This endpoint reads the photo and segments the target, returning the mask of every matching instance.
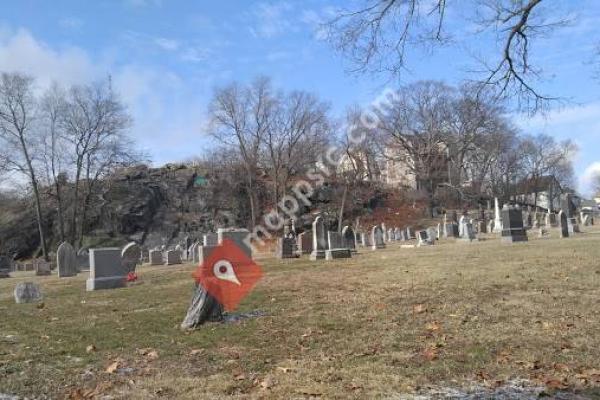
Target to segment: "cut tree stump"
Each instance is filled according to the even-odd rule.
[[[195,283],[194,292],[191,303],[189,307],[186,315],[181,325],[181,329],[196,329],[206,322],[218,322],[223,320],[223,308],[221,304],[203,288],[201,284]]]

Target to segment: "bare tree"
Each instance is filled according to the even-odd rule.
[[[33,78],[16,73],[1,73],[0,82],[0,164],[23,175],[27,180],[33,193],[40,244],[43,256],[47,259],[47,251],[38,176],[35,166],[36,160],[36,150],[39,144],[40,135],[35,129],[38,105],[33,93]]]
[[[592,179],[592,186],[594,193],[596,196],[600,197],[600,172],[596,172],[598,173],[595,173]]]
[[[449,130],[452,112],[452,105],[451,88],[439,82],[429,81],[423,81],[402,88],[399,92],[399,99],[393,102],[391,110],[382,116],[381,129],[384,135],[384,142],[385,149],[383,153],[387,159],[402,163],[412,176],[417,189],[423,191],[426,195],[430,212],[432,212],[435,192],[439,184],[448,182],[448,148]]]
[[[58,218],[59,232],[61,242],[66,239],[65,221],[64,215],[65,211],[64,196],[63,192],[67,181],[66,160],[68,156],[68,144],[65,140],[60,129],[60,118],[62,118],[65,108],[65,94],[64,90],[54,83],[51,87],[44,95],[41,102],[41,118],[44,135],[43,140],[43,154],[47,183],[49,187],[53,188],[53,195],[56,201],[56,209]]]
[[[537,206],[538,194],[542,189],[541,185],[544,179],[551,177],[555,179],[560,183],[562,187],[568,187],[572,185],[573,179],[573,173],[572,160],[577,151],[577,147],[572,141],[568,140],[561,142],[557,142],[553,137],[542,134],[534,136],[528,136],[524,137],[521,143],[523,158],[522,163],[525,180],[525,194],[532,194],[534,197],[534,206]]]
[[[69,237],[72,242],[81,241],[89,204],[89,200],[95,184],[102,175],[113,166],[129,156],[123,145],[125,141],[124,132],[130,125],[131,119],[124,106],[112,89],[110,79],[105,83],[100,83],[89,85],[72,87],[66,98],[64,111],[61,121],[61,128],[64,132],[65,138],[71,143],[73,151],[74,174],[73,191],[73,205]],[[84,193],[84,199],[80,202],[82,188]],[[82,178],[86,179],[82,187]]]
[[[328,115],[329,106],[321,101],[314,95],[304,92],[297,91],[290,93],[280,93],[274,101],[264,141],[264,169],[270,174],[273,187],[273,201],[276,205],[288,189],[290,178],[301,174],[316,163],[331,132],[331,126]]]
[[[210,132],[213,137],[240,157],[243,163],[245,171],[245,184],[251,212],[251,224],[253,228],[256,224],[259,207],[255,188],[259,173],[260,151],[269,129],[271,111],[273,106],[273,96],[270,83],[266,78],[259,78],[249,87],[243,87],[235,83],[227,87],[216,90],[209,109],[211,118]]]
[[[494,33],[500,46],[499,52],[493,61],[478,60],[482,68],[476,81],[482,87],[493,87],[498,96],[510,96],[518,101],[520,106],[532,112],[538,111],[553,98],[540,92],[533,84],[540,74],[540,69],[535,67],[530,58],[533,39],[565,23],[567,19],[562,17],[553,20],[545,16],[550,13],[542,4],[553,4],[542,0],[498,0],[451,2],[444,0],[365,0],[365,6],[342,10],[327,25],[330,40],[336,49],[349,58],[355,67],[353,71],[362,72],[389,73],[397,78],[410,65],[408,57],[415,48],[425,49],[448,44],[453,32],[448,32],[445,17],[449,8],[457,15],[461,15],[465,23],[477,21],[479,33],[483,35]],[[461,31],[457,36],[464,35]]]

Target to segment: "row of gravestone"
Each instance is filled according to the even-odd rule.
[[[363,232],[355,232],[350,226],[345,226],[340,233],[326,230],[322,216],[317,216],[312,225],[312,230],[300,234],[296,237],[294,232],[288,229],[277,242],[276,253],[277,258],[295,258],[308,253],[311,260],[324,259],[349,258],[351,254],[356,252],[359,246],[370,248],[374,250],[385,248],[386,242],[399,241],[408,241],[416,238],[419,246],[432,244],[440,237],[442,226],[417,232],[416,237],[410,227],[404,229],[396,228],[386,229],[385,224],[373,226],[368,234]],[[444,235],[459,236],[454,224],[447,224],[444,230]]]

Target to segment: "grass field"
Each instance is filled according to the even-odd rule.
[[[458,387],[478,384],[492,388],[512,379],[525,379],[553,390],[581,390],[592,396],[600,383],[600,229],[591,229],[575,238],[567,239],[538,239],[532,234],[528,243],[505,245],[492,236],[474,244],[459,244],[448,240],[427,248],[401,249],[397,243],[375,252],[363,249],[350,260],[310,262],[306,259],[280,261],[273,259],[259,260],[266,275],[237,311],[261,310],[268,315],[228,324],[210,324],[192,333],[178,330],[191,296],[193,266],[139,268],[140,283],[124,289],[85,292],[86,272],[75,278],[35,277],[28,273],[13,273],[13,278],[0,280],[0,393],[57,398],[108,398],[141,399],[156,398],[213,399],[234,396],[241,398],[383,398],[418,392],[432,385]],[[38,281],[45,295],[44,306],[14,304],[11,291],[19,281]]]

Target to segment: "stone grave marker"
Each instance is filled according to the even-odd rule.
[[[48,262],[42,259],[37,259],[35,260],[34,261],[34,268],[36,272],[36,276],[46,276],[51,275],[51,266],[50,262]]]
[[[58,276],[59,278],[75,276],[78,273],[77,260],[76,254],[72,246],[68,242],[64,242],[58,247],[57,254],[57,258]]]
[[[313,241],[312,232],[310,231],[305,231],[297,236],[297,243],[298,253],[301,255],[306,254],[310,254],[312,251],[312,247]]]
[[[325,252],[327,249],[327,243],[326,232],[322,216],[317,216],[313,222],[312,227],[313,244],[310,259],[313,260],[321,259],[325,258]]]
[[[206,246],[214,246],[218,245],[218,235],[213,233],[208,233],[210,234],[205,234],[203,237],[203,245]]]
[[[252,258],[252,249],[250,245],[250,233],[247,229],[239,228],[219,228],[217,232],[217,245],[222,244],[224,239],[230,240],[236,244],[248,257]]]
[[[561,210],[558,215],[558,218],[560,222],[561,238],[567,238],[571,235],[570,234],[568,219],[565,213]]]
[[[349,249],[352,253],[357,251],[356,242],[356,236],[353,230],[350,226],[345,226],[342,230],[342,234],[344,242],[344,247]]]
[[[9,278],[10,276],[11,268],[11,264],[12,264],[11,260],[8,256],[2,255],[0,255],[0,278]]]
[[[127,273],[131,272],[135,272],[136,266],[140,262],[141,256],[141,249],[139,245],[134,242],[130,242],[123,248],[121,252],[122,262],[123,267]]]
[[[372,250],[374,250],[381,249],[386,247],[383,238],[383,231],[381,227],[377,225],[372,228],[371,233],[371,242]]]
[[[89,250],[90,264],[90,272],[89,277],[86,282],[86,290],[91,291],[124,287],[126,284],[127,271],[123,268],[121,258],[121,249],[117,248],[98,248]]]
[[[433,242],[431,238],[430,238],[427,230],[420,230],[422,231],[418,231],[417,236],[418,243],[417,244],[418,247],[424,246],[428,246],[433,245]]]
[[[156,249],[149,251],[149,261],[150,265],[154,266],[157,265],[162,265],[163,263],[163,256],[161,251]]]
[[[17,304],[29,303],[38,302],[42,301],[43,297],[39,285],[32,282],[22,282],[17,284],[14,290],[14,299]]]
[[[166,252],[165,259],[165,263],[167,266],[170,265],[175,265],[180,264],[182,263],[181,256],[181,251],[176,249],[174,250],[169,250]]]
[[[296,242],[294,238],[288,237],[282,237],[277,239],[276,257],[280,259],[293,258],[299,257],[296,250]]]
[[[328,231],[328,248],[325,253],[325,260],[331,260],[341,258],[350,258],[351,254],[350,249],[345,247],[345,243],[344,238],[341,233],[336,232]]]
[[[528,241],[527,233],[524,225],[524,221],[521,209],[517,206],[512,206],[505,204],[502,210],[502,224],[503,228],[502,233],[502,241],[508,243]]]

